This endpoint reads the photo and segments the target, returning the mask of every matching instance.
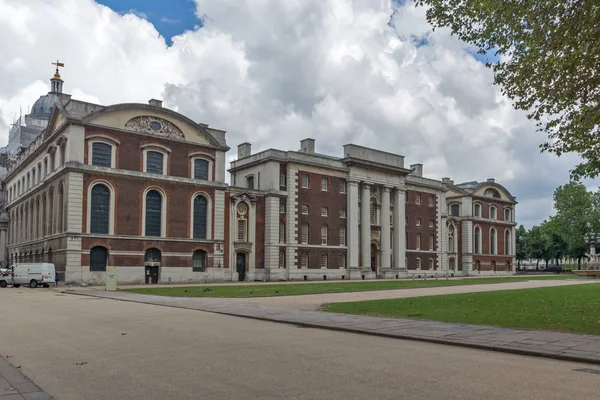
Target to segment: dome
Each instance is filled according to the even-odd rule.
[[[52,113],[54,106],[59,100],[58,94],[52,92],[47,94],[40,97],[34,104],[31,111],[30,116],[34,118],[42,118],[49,119]]]

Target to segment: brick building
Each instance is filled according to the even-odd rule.
[[[58,85],[54,76],[51,89],[56,92],[44,129],[10,164],[3,182],[8,216],[8,262],[53,261],[63,281],[99,284],[105,282],[107,266],[116,266],[119,283],[155,283],[254,280],[301,280],[399,278],[416,275],[512,274],[514,259],[514,210],[516,202],[509,192],[492,180],[455,185],[447,177],[441,181],[423,177],[423,165],[415,164],[406,169],[403,156],[350,144],[345,146],[342,158],[315,153],[315,140],[303,139],[299,151],[266,150],[252,155],[250,143],[239,144],[237,160],[230,164],[230,185],[225,182],[226,144],[225,132],[194,121],[162,106],[162,101],[150,100],[148,104],[120,104],[104,106],[78,101],[62,93],[62,79]]]

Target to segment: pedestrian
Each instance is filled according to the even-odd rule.
[[[58,273],[55,273],[55,287],[58,287],[59,283],[59,277]]]

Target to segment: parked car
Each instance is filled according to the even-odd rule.
[[[13,286],[18,287],[22,284],[28,284],[31,288],[35,288],[42,284],[45,288],[46,287],[55,282],[55,275],[56,273],[54,264],[50,263],[18,263],[13,265],[13,269],[14,273],[13,278]]]
[[[12,274],[12,270],[9,268],[0,268],[0,287],[3,288],[9,285],[13,285]]]
[[[554,265],[546,267],[543,270],[543,272],[550,272],[558,274],[562,272],[562,267],[561,269],[560,265]]]

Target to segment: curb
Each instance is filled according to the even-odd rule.
[[[589,364],[600,365],[600,359],[558,354],[517,348],[456,341],[403,334],[392,334],[357,328],[322,325],[315,323],[311,323],[240,314],[232,312],[193,308],[187,307],[136,301],[134,300],[97,296],[88,293],[72,292],[64,291],[60,293],[79,295],[143,304],[174,308],[191,310],[244,318],[275,323],[280,323],[308,328],[322,329],[341,332],[367,335],[387,338],[416,341],[482,350],[534,357]],[[330,314],[345,315],[347,314],[330,313]]]

